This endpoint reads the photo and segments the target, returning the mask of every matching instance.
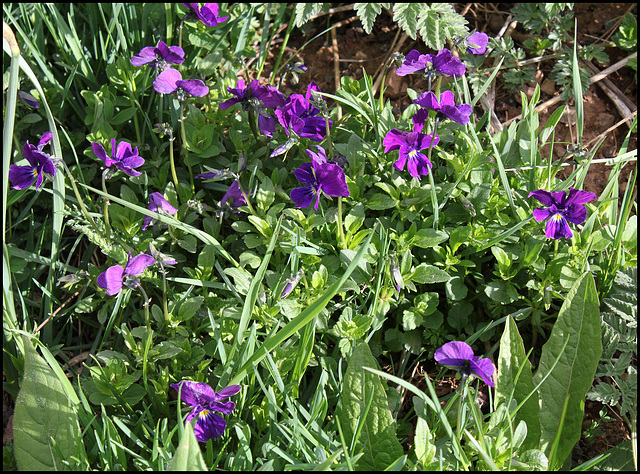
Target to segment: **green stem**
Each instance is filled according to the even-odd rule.
[[[337,221],[338,237],[340,242],[343,249],[347,249],[346,238],[345,240],[342,218],[342,196],[338,196],[338,204]]]
[[[259,137],[260,135],[257,126],[255,112],[252,106],[250,106],[248,112],[250,128],[257,142],[261,141],[260,140]]]
[[[433,165],[431,165],[431,169],[429,171],[429,176],[431,196],[432,200],[433,216],[433,228],[437,230],[437,226],[439,219],[439,207],[436,189],[435,182],[433,176]],[[430,145],[427,152],[427,156],[430,163],[432,163],[431,160],[433,145]],[[432,135],[434,140],[436,133],[438,120],[437,122],[437,118],[434,123],[434,127]]]
[[[108,199],[104,197],[104,204],[103,209],[105,228],[106,238],[110,240],[111,232],[109,216],[109,207],[110,203]],[[108,194],[106,187],[104,172],[102,178],[102,187],[104,194]]]
[[[169,151],[170,155],[170,163],[171,171],[175,187],[176,187],[176,192],[178,192],[179,186],[179,182],[177,177],[174,159],[174,153],[173,146],[174,138],[172,135],[170,138],[170,147]]]
[[[184,105],[182,102],[180,106],[181,111],[180,115],[181,131],[182,144],[184,149],[185,157],[185,162],[189,171],[190,184],[192,193],[193,195],[195,192],[195,188],[192,169],[190,164],[187,147],[186,134],[184,122]]]
[[[237,180],[239,187],[240,190],[245,200],[246,204],[249,209],[250,213],[255,216],[259,216],[258,215],[253,207],[250,202],[248,194],[245,192],[239,180]]]
[[[143,295],[144,299],[143,308],[144,306],[145,318],[145,324],[149,333],[151,333],[152,332],[150,324],[149,303],[150,301],[147,295],[142,286],[138,283],[138,287]]]

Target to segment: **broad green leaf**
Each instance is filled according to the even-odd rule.
[[[185,423],[185,429],[179,444],[172,458],[167,465],[167,471],[207,471],[208,469],[205,463],[197,440],[194,433],[192,422]]]
[[[71,407],[62,385],[57,376],[44,359],[39,356],[26,336],[23,340],[25,351],[25,362],[23,383],[16,401],[14,417],[14,440],[16,461],[19,471],[66,470],[51,442],[53,439],[63,458],[67,460],[76,455],[76,428],[78,424],[76,413]]]
[[[412,244],[418,247],[423,248],[430,248],[435,246],[447,240],[449,237],[447,233],[443,231],[437,230],[430,228],[418,230],[412,240]]]
[[[534,383],[538,383],[548,372],[555,360],[559,357],[559,361],[547,380],[540,386],[541,408],[540,424],[541,428],[541,442],[540,447],[548,456],[560,425],[564,402],[568,397],[568,405],[557,453],[556,466],[561,465],[571,452],[572,448],[580,438],[584,411],[584,400],[591,386],[602,351],[601,336],[601,322],[597,292],[593,276],[588,272],[578,278],[568,293],[559,313],[549,339],[543,346],[539,367],[534,377]],[[568,342],[564,353],[562,348],[567,337]]]
[[[527,437],[523,444],[523,450],[533,449],[538,446],[540,437],[540,412],[538,392],[535,390],[530,363],[526,357],[523,341],[518,331],[517,326],[511,316],[507,316],[505,327],[500,343],[496,389],[496,407],[503,403],[508,404],[510,395],[513,390],[513,398],[520,405],[533,391],[533,394],[517,413],[514,422],[514,427],[520,421],[524,421],[527,426]],[[524,366],[516,382],[517,373],[524,364]]]
[[[403,454],[403,449],[396,437],[396,426],[390,411],[385,390],[381,380],[378,376],[364,370],[364,367],[378,368],[378,364],[366,343],[361,341],[354,348],[344,377],[341,396],[341,403],[338,416],[341,421],[347,443],[352,440],[360,424],[362,424],[362,429],[351,454],[356,455],[360,453],[364,453],[355,467],[360,470],[382,470],[390,465]],[[367,403],[373,391],[373,398],[365,419],[361,421]]]
[[[409,278],[409,280],[419,283],[433,283],[444,282],[448,281],[451,277],[448,273],[432,265],[428,265],[423,263],[418,266],[414,271]]]

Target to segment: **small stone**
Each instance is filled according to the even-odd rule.
[[[549,78],[547,78],[542,82],[541,87],[541,91],[548,95],[554,95],[556,91],[556,86],[555,81]]]

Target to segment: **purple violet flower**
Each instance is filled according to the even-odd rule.
[[[288,99],[287,103],[282,107],[275,110],[276,117],[285,130],[285,132],[289,137],[293,131],[299,137],[307,138],[316,142],[321,142],[326,136],[326,123],[324,118],[316,115],[320,112],[309,100],[300,94],[291,94]],[[329,120],[329,127],[331,127],[333,122]]]
[[[23,152],[23,156],[29,163],[29,165],[20,165],[11,164],[9,172],[9,178],[13,189],[26,189],[36,180],[35,189],[37,190],[43,182],[45,175],[53,177],[56,171],[55,166],[50,156],[42,150],[47,143],[52,139],[52,133],[48,131],[43,134],[37,146],[31,145],[28,140],[24,145]]]
[[[170,94],[175,92],[179,100],[184,100],[184,93],[197,97],[204,97],[209,93],[209,89],[202,80],[197,79],[183,80],[181,74],[178,70],[169,68],[161,72],[153,83],[153,86],[157,93]]]
[[[140,52],[132,57],[131,62],[133,66],[142,66],[147,65],[150,67],[164,69],[168,67],[168,63],[175,64],[180,64],[184,62],[184,50],[178,46],[174,46],[168,47],[164,41],[159,41],[157,47],[150,46],[142,48]]]
[[[18,90],[17,95],[21,100],[32,107],[37,108],[41,107],[38,101],[35,97],[28,93]]]
[[[487,34],[480,32],[474,32],[466,37],[463,43],[466,47],[467,53],[478,55],[484,54],[486,51],[489,38]]]
[[[420,175],[428,175],[432,165],[427,156],[420,152],[421,150],[435,146],[439,141],[438,135],[434,133],[428,135],[420,132],[414,128],[413,132],[405,132],[393,129],[388,132],[383,141],[385,148],[385,153],[395,150],[399,150],[399,159],[393,164],[399,171],[403,170],[406,164],[409,172],[412,176],[420,180]]]
[[[220,109],[224,110],[238,103],[242,104],[243,110],[247,111],[251,104],[251,99],[255,99],[261,103],[264,107],[273,109],[284,105],[286,101],[281,92],[276,88],[272,86],[266,86],[260,85],[257,79],[253,79],[246,87],[243,79],[238,79],[237,84],[237,88],[226,88],[234,97],[220,104]]]
[[[107,168],[106,173],[113,166],[119,169],[130,176],[138,176],[142,173],[134,169],[144,164],[145,160],[139,156],[137,146],[132,152],[131,144],[123,141],[119,142],[116,148],[116,138],[111,139],[112,149],[112,157],[108,156],[103,146],[97,142],[93,142],[91,146],[93,151],[99,159],[103,160]]]
[[[227,191],[223,197],[220,202],[220,206],[224,206],[228,201],[230,209],[236,209],[242,206],[246,206],[247,203],[237,180],[234,180],[229,187]]]
[[[453,91],[445,91],[441,94],[439,103],[433,92],[427,91],[412,102],[426,108],[437,111],[437,119],[441,120],[449,118],[463,125],[468,123],[470,119],[470,115],[472,111],[472,107],[467,104],[455,105],[454,96]],[[425,111],[417,111],[414,122],[420,125],[420,130],[428,115]]]
[[[111,266],[104,272],[99,275],[97,279],[97,283],[100,288],[107,290],[107,295],[112,296],[118,294],[124,286],[128,288],[134,288],[140,284],[135,277],[143,273],[145,269],[155,263],[155,259],[151,255],[145,254],[140,254],[133,258],[129,252],[127,263],[125,267],[118,265]]]
[[[544,190],[540,190],[529,193],[529,197],[533,197],[548,207],[544,208],[538,208],[533,210],[533,216],[538,222],[549,219],[546,226],[546,237],[552,239],[571,238],[573,235],[568,223],[581,224],[586,220],[587,212],[584,204],[597,198],[595,193],[578,190],[570,187],[568,194],[564,191],[551,192]]]
[[[207,383],[188,381],[184,380],[177,384],[170,384],[170,386],[180,393],[182,401],[193,408],[186,420],[188,422],[197,416],[194,432],[197,440],[204,443],[211,439],[216,438],[222,435],[226,427],[226,421],[219,415],[216,412],[229,415],[235,407],[234,401],[224,401],[240,392],[242,387],[239,385],[232,385],[222,389],[219,393],[215,392]]]
[[[286,298],[295,288],[301,279],[305,272],[301,269],[296,274],[289,278],[281,294],[281,299]]]
[[[312,159],[312,163],[304,163],[299,168],[294,171],[296,178],[305,186],[292,189],[290,197],[297,207],[308,207],[315,200],[314,210],[318,209],[320,196],[323,192],[329,196],[340,197],[338,196],[348,197],[350,193],[346,182],[346,178],[342,169],[338,164],[327,162],[325,150],[321,147],[316,145],[318,154],[308,149],[306,151]]]
[[[160,192],[154,192],[149,195],[149,201],[148,210],[160,213],[167,213],[171,215],[175,215],[177,213],[177,209],[170,204],[163,196]],[[143,223],[142,230],[146,230],[150,225],[154,225],[155,223],[154,219],[150,216],[145,216]]]
[[[460,59],[452,55],[448,49],[444,48],[435,55],[427,54],[421,55],[418,50],[414,49],[408,53],[402,65],[396,69],[396,75],[403,76],[409,74],[423,72],[425,75],[436,74],[456,77],[460,77],[465,74],[466,68]]]
[[[188,20],[193,19],[200,19],[207,27],[214,27],[227,20],[230,16],[219,17],[219,5],[216,3],[207,3],[200,8],[197,3],[181,3],[190,10],[184,18]]]
[[[463,378],[473,375],[482,378],[485,383],[490,387],[494,387],[494,383],[491,376],[495,371],[495,366],[491,360],[485,358],[481,359],[480,356],[474,356],[473,350],[466,342],[458,341],[452,341],[445,344],[440,348],[435,351],[434,357],[437,362],[457,370],[461,372]]]

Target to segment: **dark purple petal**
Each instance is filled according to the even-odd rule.
[[[177,89],[177,81],[182,81],[182,76],[178,70],[169,68],[160,73],[156,79],[153,83],[153,86],[157,93],[169,94],[173,92]]]
[[[312,186],[308,186],[306,187],[302,187],[294,188],[291,192],[290,196],[292,201],[295,203],[298,208],[307,207],[313,202],[316,194]]]
[[[491,387],[495,386],[491,376],[495,371],[495,367],[492,361],[486,358],[484,358],[477,360],[470,362],[470,366],[471,370],[483,380],[485,384]]]
[[[298,169],[294,170],[294,174],[300,183],[307,186],[315,185],[316,179],[313,173],[313,167],[312,163],[303,163]]]
[[[13,184],[12,189],[25,189],[29,187],[33,182],[38,174],[37,169],[33,167],[28,165],[20,166],[13,164],[10,165],[9,177],[10,181]]]
[[[575,189],[572,187],[570,187],[569,193],[565,204],[568,206],[572,204],[584,204],[592,200],[597,199],[597,195],[594,193]]]
[[[419,96],[413,103],[417,104],[423,107],[433,110],[440,111],[441,106],[437,99],[435,94],[431,91],[427,91]]]
[[[143,47],[141,51],[137,54],[132,57],[131,61],[132,65],[137,66],[141,66],[153,63],[154,67],[157,61],[156,50],[157,48],[149,46],[147,47]]]
[[[533,210],[533,215],[535,219],[539,222],[543,221],[547,219],[553,214],[557,213],[557,209],[555,205],[553,205],[553,206],[545,208],[538,208]]]
[[[224,205],[229,199],[232,199],[231,208],[237,208],[241,206],[245,206],[247,204],[238,182],[234,180],[229,187],[227,191],[220,202],[220,205]]]
[[[339,196],[347,197],[350,195],[343,170],[339,165],[330,163],[325,163],[315,167],[317,180],[323,192],[330,196],[338,197]]]
[[[422,55],[415,48],[405,56],[405,60],[401,66],[396,69],[396,74],[400,76],[404,76],[408,74],[414,73],[425,69],[427,62],[430,62],[432,56],[428,54]]]
[[[180,64],[184,62],[184,50],[178,46],[174,46],[168,47],[166,43],[161,40],[158,44],[156,51],[166,62],[176,64]]]
[[[147,254],[143,253],[138,255],[130,260],[127,264],[125,270],[126,274],[134,276],[139,275],[144,272],[147,267],[151,266],[155,263],[155,259],[151,256]]]
[[[116,265],[110,267],[104,272],[98,276],[97,283],[99,287],[107,290],[107,295],[112,296],[120,292],[122,288],[125,269],[121,265]]]
[[[302,129],[298,133],[300,137],[309,139],[316,142],[322,142],[325,138],[327,129],[325,119],[321,117],[307,117],[302,119],[303,121],[303,125]],[[329,120],[329,128],[331,128],[333,122]]]
[[[42,150],[45,145],[50,142],[53,136],[52,132],[48,131],[44,132],[37,146],[37,150]]]
[[[308,86],[305,95],[305,99],[310,102],[313,98],[313,94],[314,92],[318,93],[322,91],[320,89],[314,81],[311,81]]]
[[[206,25],[210,27],[214,27],[221,23],[225,21],[229,18],[228,16],[222,17],[218,17],[219,7],[217,3],[207,3],[203,6],[202,6],[199,12],[199,17]]]
[[[470,115],[472,111],[472,107],[467,104],[462,104],[458,106],[443,105],[440,110],[440,113],[457,122],[463,125],[467,124],[470,119]]]
[[[445,48],[438,52],[438,53],[432,60],[434,67],[439,73],[450,76],[456,77],[460,77],[465,74],[466,68],[460,59],[452,55],[448,49]]]
[[[446,343],[434,352],[434,359],[440,364],[455,368],[459,368],[463,366],[465,360],[471,360],[474,356],[473,350],[466,342],[460,341],[453,341]]]
[[[566,220],[575,224],[582,224],[586,219],[587,215],[587,211],[583,204],[569,204],[563,214]]]
[[[258,128],[260,133],[269,137],[272,138],[276,130],[276,119],[270,115],[266,117],[261,114],[258,117]]]
[[[230,397],[235,395],[241,391],[242,387],[241,385],[230,385],[230,386],[223,388],[217,395],[217,399],[219,400],[223,400]]]
[[[484,54],[486,51],[489,38],[487,34],[480,32],[475,32],[466,38],[466,42],[469,46],[467,48],[468,53],[477,55]]]
[[[401,146],[405,146],[407,142],[407,132],[403,132],[396,129],[391,129],[387,134],[383,140],[384,149],[385,153],[396,150],[400,149]]]
[[[326,154],[325,149],[318,145],[313,145],[318,151],[317,153],[309,149],[304,150],[309,156],[312,160],[312,164],[317,165],[327,163]]]
[[[216,401],[216,393],[207,383],[200,382],[186,381],[184,380],[177,384],[171,384],[171,386],[179,392],[180,385],[182,387],[181,398],[183,402],[190,406],[196,407],[199,406],[208,406],[211,402]]]
[[[110,159],[102,145],[96,142],[91,143],[91,147],[95,155],[100,159],[105,162],[106,166],[110,166],[112,160]]]
[[[431,167],[431,163],[425,155],[421,153],[414,150],[408,154],[407,163],[407,168],[410,174],[419,180],[421,175],[427,175],[429,172]]]
[[[547,222],[545,234],[547,238],[555,239],[566,238],[572,238],[573,234],[566,220],[563,215],[558,212],[558,213],[552,215]]]
[[[236,97],[223,102],[219,105],[220,110],[225,110],[230,107],[238,103],[242,103],[244,99]]]
[[[211,439],[217,438],[223,434],[226,427],[226,421],[219,415],[205,409],[198,414],[198,418],[195,425],[194,432],[196,439],[200,442],[206,442]]]
[[[529,193],[528,197],[533,197],[546,206],[550,206],[557,203],[553,196],[549,191],[543,190],[538,190]]]
[[[41,107],[40,106],[40,105],[36,98],[34,97],[30,94],[19,90],[17,93],[18,98],[19,98],[32,107],[37,108]]]
[[[176,81],[176,85],[192,96],[197,97],[204,97],[209,93],[210,89],[205,84],[202,80],[196,79],[189,80],[180,80]]]

